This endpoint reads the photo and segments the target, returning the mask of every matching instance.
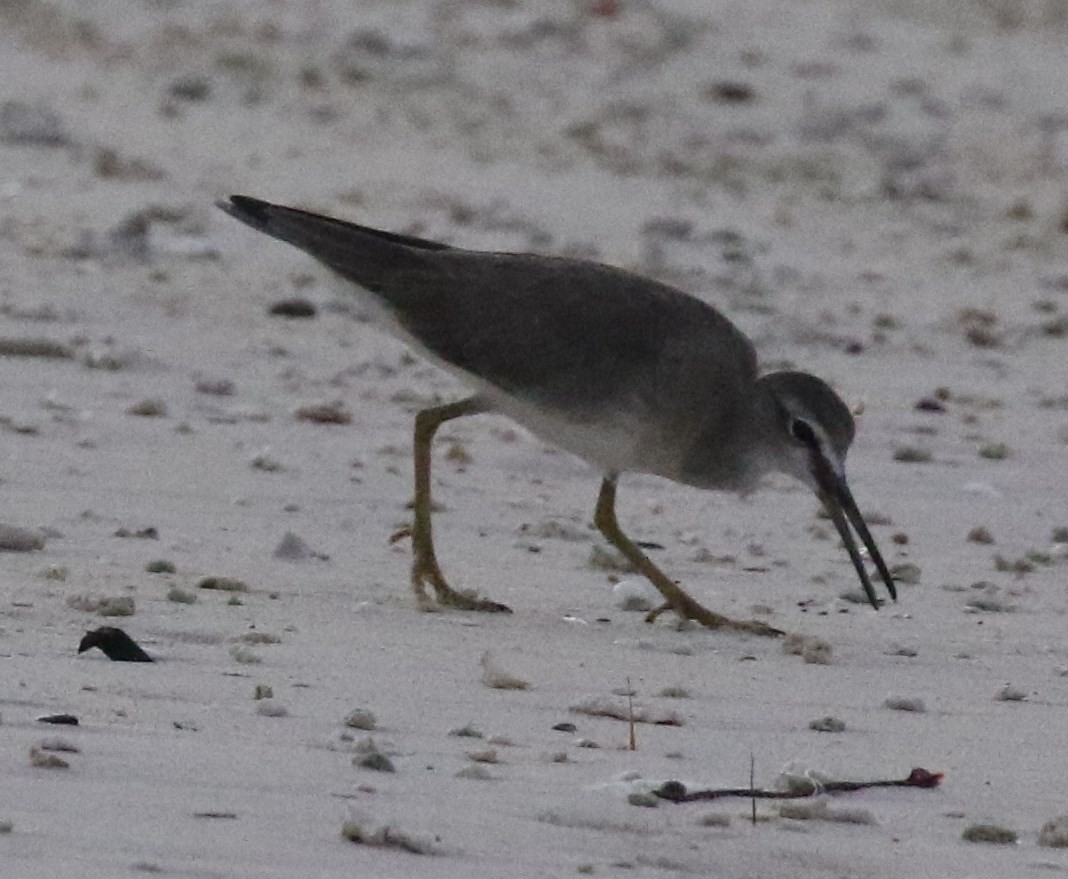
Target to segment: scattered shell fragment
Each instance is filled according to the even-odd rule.
[[[890,697],[884,700],[883,706],[892,710],[917,713],[925,713],[926,709],[924,701],[920,698],[906,697]]]
[[[455,728],[448,732],[448,736],[463,737],[480,739],[485,736],[479,729],[472,724],[468,723],[461,727]]]
[[[232,592],[247,592],[251,590],[246,582],[237,578],[226,576],[210,576],[201,579],[197,584],[197,588],[207,590],[212,590]]]
[[[375,729],[377,724],[376,716],[370,709],[361,707],[354,709],[347,714],[344,719],[344,725],[351,728],[369,731]]]
[[[341,832],[342,837],[351,843],[378,848],[392,848],[418,855],[434,855],[437,850],[431,842],[413,836],[390,825],[375,826],[365,821],[352,819],[344,822]]]
[[[1014,702],[1025,701],[1027,698],[1027,692],[1020,688],[1007,683],[997,691],[994,697],[995,701]]]
[[[238,644],[230,646],[229,654],[233,660],[241,664],[258,664],[262,663],[262,658],[248,647]]]
[[[476,763],[492,764],[496,764],[500,762],[497,750],[491,747],[476,751],[467,752],[467,758]]]
[[[51,737],[40,740],[38,747],[43,751],[74,753],[80,753],[80,748],[69,740],[58,737]]]
[[[135,612],[135,600],[130,596],[105,596],[93,593],[80,593],[68,597],[66,603],[73,609],[98,614],[102,616],[132,616]]]
[[[328,560],[329,556],[312,550],[305,540],[291,531],[286,531],[273,553],[275,559],[290,561],[300,561],[312,558],[323,560]]]
[[[845,722],[837,717],[828,715],[823,717],[814,719],[809,722],[809,728],[815,731],[837,733],[844,732],[846,728]]]
[[[45,338],[20,338],[0,337],[0,356],[36,357],[54,359],[68,359],[73,357],[73,352],[69,346],[57,341]]]
[[[806,663],[827,665],[833,661],[833,646],[824,639],[795,632],[787,634],[783,642],[783,652],[788,655],[800,655]]]
[[[527,690],[530,686],[529,682],[513,675],[498,666],[488,650],[482,657],[481,664],[483,671],[481,681],[486,686],[494,689]]]
[[[1068,847],[1068,815],[1062,815],[1045,823],[1039,833],[1038,844],[1045,847],[1060,848]]]
[[[620,581],[613,586],[612,591],[614,601],[619,608],[626,611],[648,612],[663,604],[663,598],[654,585],[644,578],[627,578]],[[606,552],[600,548],[595,546],[592,553]]]
[[[167,600],[175,603],[188,604],[196,603],[197,599],[196,593],[175,585],[169,588],[166,595]]]
[[[167,413],[167,409],[166,405],[162,400],[155,398],[147,398],[131,405],[127,410],[127,414],[144,417],[164,417]]]
[[[295,412],[298,420],[316,423],[344,425],[351,423],[353,417],[351,412],[342,401],[329,401],[302,406]]]
[[[315,316],[317,312],[315,304],[309,300],[295,297],[276,301],[269,308],[268,313],[272,316],[292,318],[310,318]]]
[[[59,714],[44,715],[36,718],[36,722],[58,725],[78,726],[79,722],[76,716],[65,713]]]
[[[0,551],[21,552],[29,552],[43,549],[45,544],[45,537],[36,529],[29,529],[7,524],[0,523]]]
[[[911,563],[904,563],[891,566],[890,571],[893,581],[908,585],[914,585],[920,582],[921,574],[921,570],[919,566]]]
[[[395,766],[390,758],[378,751],[371,751],[364,754],[355,756],[352,761],[353,765],[357,767],[380,772],[393,773],[397,772]]]
[[[45,752],[36,746],[32,746],[29,753],[31,765],[37,768],[56,769],[67,769],[71,766],[68,761],[54,754]]]

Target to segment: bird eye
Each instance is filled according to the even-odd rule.
[[[817,442],[815,434],[811,426],[805,420],[798,418],[794,418],[790,423],[789,429],[792,437],[797,440],[809,446],[815,445]]]

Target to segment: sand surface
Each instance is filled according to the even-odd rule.
[[[0,555],[0,877],[341,877],[410,876],[1020,877],[1068,872],[1068,851],[1038,845],[1041,825],[1068,811],[1068,553],[1068,7],[1062,2],[490,2],[15,2],[0,3],[0,358],[3,521],[42,547]],[[773,640],[651,624],[618,607],[610,573],[591,563],[597,472],[497,416],[458,420],[442,430],[435,463],[438,553],[452,582],[511,605],[512,616],[418,612],[408,585],[409,545],[389,538],[409,520],[412,413],[464,389],[359,318],[351,299],[303,255],[227,219],[211,202],[238,191],[467,246],[589,256],[662,278],[717,304],[756,341],[764,366],[810,369],[865,406],[850,459],[851,485],[889,562],[919,568],[897,603],[878,612],[840,597],[858,589],[847,557],[807,489],[782,479],[744,500],[635,475],[621,480],[619,518],[671,575],[708,606],[829,642],[831,663],[808,663]],[[784,767],[846,779],[903,778],[914,765],[947,774],[939,790],[871,790],[835,797],[829,805],[866,810],[872,824],[787,819],[768,801],[752,825],[747,800],[640,808],[627,798],[669,778],[697,785],[746,785],[753,757],[757,784],[772,786]],[[121,664],[76,648],[87,629],[120,625],[159,662]],[[679,725],[638,724],[632,752],[626,722],[572,711],[579,704],[624,704],[628,685],[638,706]],[[962,842],[964,828],[985,822],[1016,830],[1017,844]],[[338,402],[352,417],[345,425],[301,420],[300,407]],[[530,683],[525,690],[486,687],[481,662],[487,652],[498,669]],[[312,320],[270,316],[271,304],[295,296],[317,306]],[[32,765],[31,748],[71,747],[66,769]],[[425,851],[347,842],[343,824]],[[133,616],[109,618],[91,610],[100,598],[134,600]],[[240,577],[242,594],[198,589],[207,576]],[[358,768],[371,740],[396,772]],[[300,558],[275,557],[287,532],[302,540]],[[345,727],[354,709],[373,712],[373,730]],[[40,715],[73,713],[79,727],[46,727]],[[808,723],[831,714],[845,731],[813,732]],[[886,708],[892,698],[922,700],[923,713]],[[154,560],[171,561],[176,573],[148,573]]]

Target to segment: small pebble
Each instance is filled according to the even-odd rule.
[[[164,573],[171,574],[176,573],[176,567],[174,563],[170,561],[161,559],[148,562],[145,566],[145,571],[149,573]]]
[[[269,315],[290,318],[310,318],[315,316],[317,312],[316,306],[311,301],[301,298],[290,298],[273,302],[269,309]]]
[[[1044,823],[1038,838],[1038,844],[1045,847],[1064,848],[1068,847],[1068,815],[1063,815]]]
[[[127,410],[127,414],[143,417],[164,417],[167,413],[167,408],[165,403],[161,400],[153,398],[149,398],[137,402],[131,405]]]
[[[75,726],[79,725],[79,721],[76,716],[69,714],[54,714],[36,717],[36,722],[58,725],[66,725]]]
[[[481,660],[483,671],[481,681],[487,687],[495,689],[518,690],[527,690],[530,686],[529,682],[513,675],[498,667],[488,650],[483,656]]]
[[[925,713],[926,709],[924,701],[920,698],[902,697],[891,697],[884,700],[883,706],[892,710],[917,713]]]
[[[353,758],[353,765],[357,767],[380,772],[393,773],[397,772],[395,766],[388,756],[376,751],[372,751],[363,755],[359,756]]]
[[[455,728],[448,732],[449,736],[472,738],[480,739],[484,737],[484,734],[472,724],[469,723],[461,727]]]
[[[1012,829],[992,824],[973,824],[964,829],[962,833],[962,839],[969,842],[999,844],[1015,844],[1018,840],[1018,834]]]
[[[809,724],[809,728],[815,731],[837,733],[844,732],[846,728],[845,722],[838,718],[829,715],[812,720]]]
[[[356,708],[348,713],[343,720],[345,726],[356,729],[369,731],[376,729],[376,716],[370,709],[364,708]]]
[[[247,592],[251,590],[246,582],[238,578],[223,576],[210,576],[202,579],[197,583],[197,588],[205,590],[212,590],[232,592]]]
[[[37,768],[56,769],[66,769],[70,767],[69,762],[54,754],[46,753],[36,746],[30,748],[30,759],[31,765]]]
[[[983,526],[976,526],[969,531],[967,535],[967,541],[982,544],[990,544],[994,543],[994,539],[990,530]]]
[[[295,412],[298,420],[316,423],[342,425],[351,423],[353,417],[351,411],[340,401],[330,401],[302,406]]]
[[[45,544],[45,537],[35,529],[29,529],[7,524],[0,523],[0,551],[19,552],[29,552],[43,549]]]
[[[660,798],[653,793],[649,792],[633,792],[628,795],[627,800],[630,805],[648,808],[657,808],[660,803]]]
[[[175,603],[190,604],[196,603],[197,597],[195,593],[178,586],[171,586],[168,591],[166,596],[167,600]]]
[[[1015,702],[1027,700],[1027,693],[1022,689],[1006,683],[1003,687],[998,690],[994,697],[995,701]]]

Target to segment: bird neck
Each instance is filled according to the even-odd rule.
[[[758,380],[730,406],[721,407],[700,430],[683,464],[682,482],[701,488],[724,490],[746,494],[754,490],[763,476],[779,469],[772,439],[782,432],[780,409],[772,394]]]

